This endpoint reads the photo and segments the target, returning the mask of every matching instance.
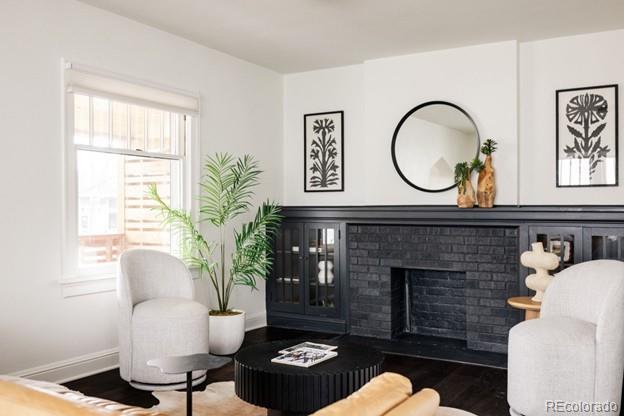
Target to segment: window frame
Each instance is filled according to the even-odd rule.
[[[117,272],[117,264],[111,263],[79,268],[79,216],[77,155],[80,150],[93,150],[93,146],[74,144],[74,94],[100,97],[113,101],[131,104],[138,104],[117,97],[113,97],[91,91],[68,91],[64,68],[67,68],[67,61],[63,60],[61,101],[62,117],[62,215],[62,271],[60,281],[64,298],[86,294],[106,292],[115,290],[115,280]],[[183,153],[179,156],[171,154],[123,149],[115,149],[101,148],[97,152],[142,157],[155,157],[159,159],[181,160],[179,183],[181,198],[181,208],[191,212],[194,218],[197,219],[198,203],[193,196],[198,194],[199,159],[194,155],[199,153],[199,132],[200,122],[198,113],[178,112],[190,117],[190,122],[184,122],[184,144],[178,150]],[[182,93],[186,95],[196,97],[199,104],[199,95],[152,84],[142,83],[133,78],[98,70],[98,75],[140,85],[145,85],[172,93]],[[148,102],[143,102],[138,105],[150,108],[160,109],[158,105],[150,106]]]

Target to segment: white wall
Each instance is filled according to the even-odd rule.
[[[405,113],[418,104],[431,100],[450,101],[465,109],[475,120],[482,138],[496,138],[500,144],[495,160],[499,184],[496,204],[517,204],[517,45],[515,41],[367,61],[361,65],[295,74],[284,76],[284,204],[289,205],[377,205],[454,204],[456,196],[456,190],[433,194],[417,191],[402,181],[393,167],[390,151],[392,136],[397,123]],[[302,115],[308,112],[345,110],[345,193],[304,193],[302,163],[303,152]]]
[[[284,162],[284,205],[366,205],[366,184],[361,177],[363,169],[362,164],[367,155],[364,116],[363,65],[356,65],[332,69],[293,74],[284,76],[283,152]],[[303,115],[344,109],[344,140],[345,174],[344,192],[312,193],[304,193],[303,159],[304,151],[303,128]]]
[[[622,204],[624,200],[624,157],[619,157],[620,186],[601,188],[556,188],[555,166],[555,93],[557,89],[624,83],[624,54],[620,53],[624,40],[624,30],[613,31],[523,43],[507,42],[374,60],[355,66],[287,75],[284,84],[284,202],[288,205],[357,205],[454,204],[455,190],[439,194],[429,194],[412,189],[398,177],[391,162],[390,143],[395,126],[403,114],[416,105],[428,100],[446,100],[457,103],[471,114],[477,123],[482,139],[495,138],[502,144],[494,157],[497,179],[497,197],[495,203],[501,205],[599,205]],[[346,193],[304,194],[302,188],[302,113],[341,109],[345,112],[345,139]],[[620,97],[619,113],[620,145],[624,136],[624,106]]]
[[[615,204],[620,205],[624,203],[624,150],[622,146],[624,118],[624,106],[622,99],[624,80],[624,55],[621,50],[624,43],[624,30],[614,31],[553,39],[520,44],[519,54],[520,72],[519,76],[520,96],[519,128],[520,140],[520,170],[521,174],[520,195],[522,204]],[[619,162],[620,186],[601,188],[556,188],[555,141],[555,90],[560,89],[594,86],[606,84],[619,84],[620,92],[619,118],[620,158]]]
[[[200,93],[202,101],[201,124],[201,154],[223,151],[255,154],[265,171],[257,199],[280,199],[282,188],[281,146],[282,126],[282,75],[132,21],[71,0],[3,0],[0,4],[0,118],[3,157],[0,166],[3,193],[0,208],[3,237],[0,242],[0,373],[9,373],[103,351],[111,351],[117,346],[115,293],[111,292],[63,299],[59,282],[61,275],[61,186],[63,182],[61,152],[61,57],[157,83]],[[264,312],[264,288],[258,294],[242,289],[234,296],[233,306],[244,308],[251,316],[261,320]]]

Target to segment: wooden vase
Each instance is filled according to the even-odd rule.
[[[494,169],[492,163],[492,156],[489,155],[485,157],[484,168],[480,171],[478,176],[477,197],[478,206],[481,208],[491,208],[493,207],[496,194],[495,178]]]
[[[463,187],[458,187],[457,206],[460,208],[473,208],[475,201],[475,196],[473,187],[470,179],[467,179]]]

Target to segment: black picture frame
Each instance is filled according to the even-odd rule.
[[[619,99],[618,84],[606,84],[594,86],[560,89],[556,90],[555,109],[555,127],[556,134],[555,147],[555,170],[556,175],[555,179],[557,188],[576,188],[599,187],[619,187]],[[560,111],[561,105],[561,99],[564,94],[580,92],[583,91],[590,95],[592,91],[612,89],[613,97],[611,102],[606,101],[608,108],[606,118],[610,112],[613,116],[613,133],[609,138],[605,146],[613,145],[612,149],[615,157],[614,170],[614,181],[605,183],[581,183],[579,178],[579,183],[569,184],[562,184],[562,169],[560,166],[562,160],[571,160],[571,158],[561,154],[562,146],[561,148],[563,134],[561,127],[562,121],[559,117],[568,117],[568,115],[562,115]],[[570,137],[574,137],[570,128],[574,129],[574,123],[568,119],[567,123],[569,134],[567,142],[570,143]],[[591,182],[593,173],[590,166],[590,173],[586,172],[589,176]],[[577,130],[576,134],[588,134],[584,128],[584,133]],[[602,134],[595,137],[602,139]],[[591,139],[591,133],[589,139],[585,138],[589,142]],[[601,118],[596,124],[605,119]],[[572,148],[568,145],[570,153]],[[582,140],[581,136],[575,136]],[[573,141],[576,149],[575,139]],[[577,97],[582,94],[576,94]],[[568,149],[563,151],[567,153]]]
[[[415,184],[407,178],[400,168],[396,155],[396,143],[398,135],[402,126],[409,117],[415,112],[425,107],[433,105],[444,105],[452,107],[462,113],[471,122],[475,129],[477,142],[475,157],[479,156],[481,141],[480,133],[476,123],[469,113],[458,105],[447,101],[436,100],[434,101],[427,101],[416,106],[406,113],[399,121],[394,131],[391,144],[391,156],[394,167],[397,173],[406,184],[420,191],[431,193],[437,193],[449,191],[457,186],[457,183],[444,188],[436,189],[431,189],[422,187]]]
[[[344,192],[344,111],[340,110],[338,111],[333,111],[304,114],[303,118],[304,126],[304,161],[303,168],[304,192]],[[341,137],[337,140],[340,144],[339,152],[336,156],[340,164],[338,167],[339,173],[339,179],[338,177],[339,186],[327,187],[316,187],[310,186],[308,163],[308,159],[310,155],[308,151],[308,128],[309,122],[312,123],[314,118],[319,119],[323,116],[330,116],[328,115],[339,116],[340,122],[340,127],[338,131]]]

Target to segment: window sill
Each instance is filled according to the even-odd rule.
[[[115,274],[106,274],[101,276],[66,279],[60,281],[62,296],[66,298],[101,293],[111,292],[116,290],[116,278]]]

